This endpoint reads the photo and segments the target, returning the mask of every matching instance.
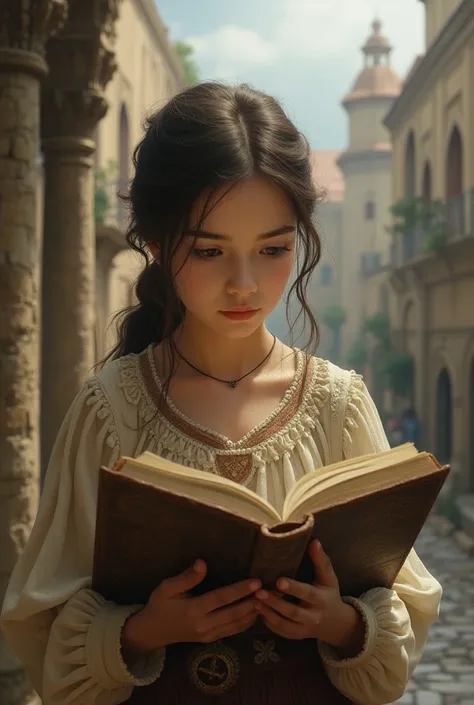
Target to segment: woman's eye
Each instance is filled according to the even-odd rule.
[[[277,257],[282,255],[286,252],[290,251],[290,248],[286,246],[280,246],[282,247],[274,246],[269,246],[271,247],[264,248],[263,252],[267,255],[273,257]]]
[[[220,250],[216,248],[210,248],[200,249],[194,248],[192,251],[195,256],[202,258],[213,258],[221,254]]]

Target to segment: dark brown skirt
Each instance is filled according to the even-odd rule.
[[[127,701],[128,705],[209,705],[214,702],[218,705],[316,705],[351,705],[350,701],[335,688],[327,677],[314,640],[287,640],[271,635],[259,636],[245,634],[208,645],[192,644],[182,644],[168,647],[163,673],[153,684],[143,687],[137,687]]]

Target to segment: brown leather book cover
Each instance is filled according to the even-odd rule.
[[[309,516],[303,522],[266,527],[236,516],[228,511],[177,495],[131,479],[114,470],[100,468],[93,576],[93,589],[108,599],[120,604],[143,603],[162,580],[185,570],[199,557],[208,563],[208,575],[199,588],[201,592],[249,577],[258,577],[270,588],[279,576],[295,577],[308,582],[313,581],[313,570],[306,551],[310,539],[318,538],[332,561],[344,595],[358,596],[367,589],[379,586],[390,587],[412,547],[450,470],[446,467],[433,470],[432,474],[381,491],[377,491]]]

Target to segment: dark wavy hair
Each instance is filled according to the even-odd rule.
[[[229,86],[214,82],[205,82],[182,91],[147,120],[145,135],[136,148],[133,157],[135,172],[129,191],[130,220],[126,239],[131,248],[143,256],[144,267],[135,284],[137,305],[126,308],[118,314],[118,342],[102,363],[132,353],[140,353],[150,344],[170,340],[183,320],[186,310],[177,295],[172,274],[172,260],[189,225],[191,209],[200,195],[206,191],[212,195],[217,190],[256,175],[269,179],[283,190],[293,205],[297,218],[297,274],[288,298],[295,293],[301,305],[300,312],[292,324],[289,319],[289,303],[287,303],[287,316],[291,331],[301,314],[309,322],[310,334],[307,349],[314,350],[320,340],[317,324],[306,299],[306,290],[309,278],[320,258],[321,242],[311,216],[319,197],[313,182],[309,144],[286,115],[277,100],[246,85]],[[160,259],[159,264],[152,259],[146,247],[149,242],[159,245]]]

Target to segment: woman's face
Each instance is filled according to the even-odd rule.
[[[186,309],[186,319],[190,318],[219,335],[231,338],[247,337],[260,327],[277,304],[283,293],[294,264],[297,222],[292,204],[280,188],[264,178],[256,176],[235,185],[226,195],[224,189],[215,193],[206,208],[206,194],[195,204],[191,217],[191,232],[186,234],[174,260],[175,282],[178,294]],[[204,207],[208,214],[199,226],[199,221]]]

